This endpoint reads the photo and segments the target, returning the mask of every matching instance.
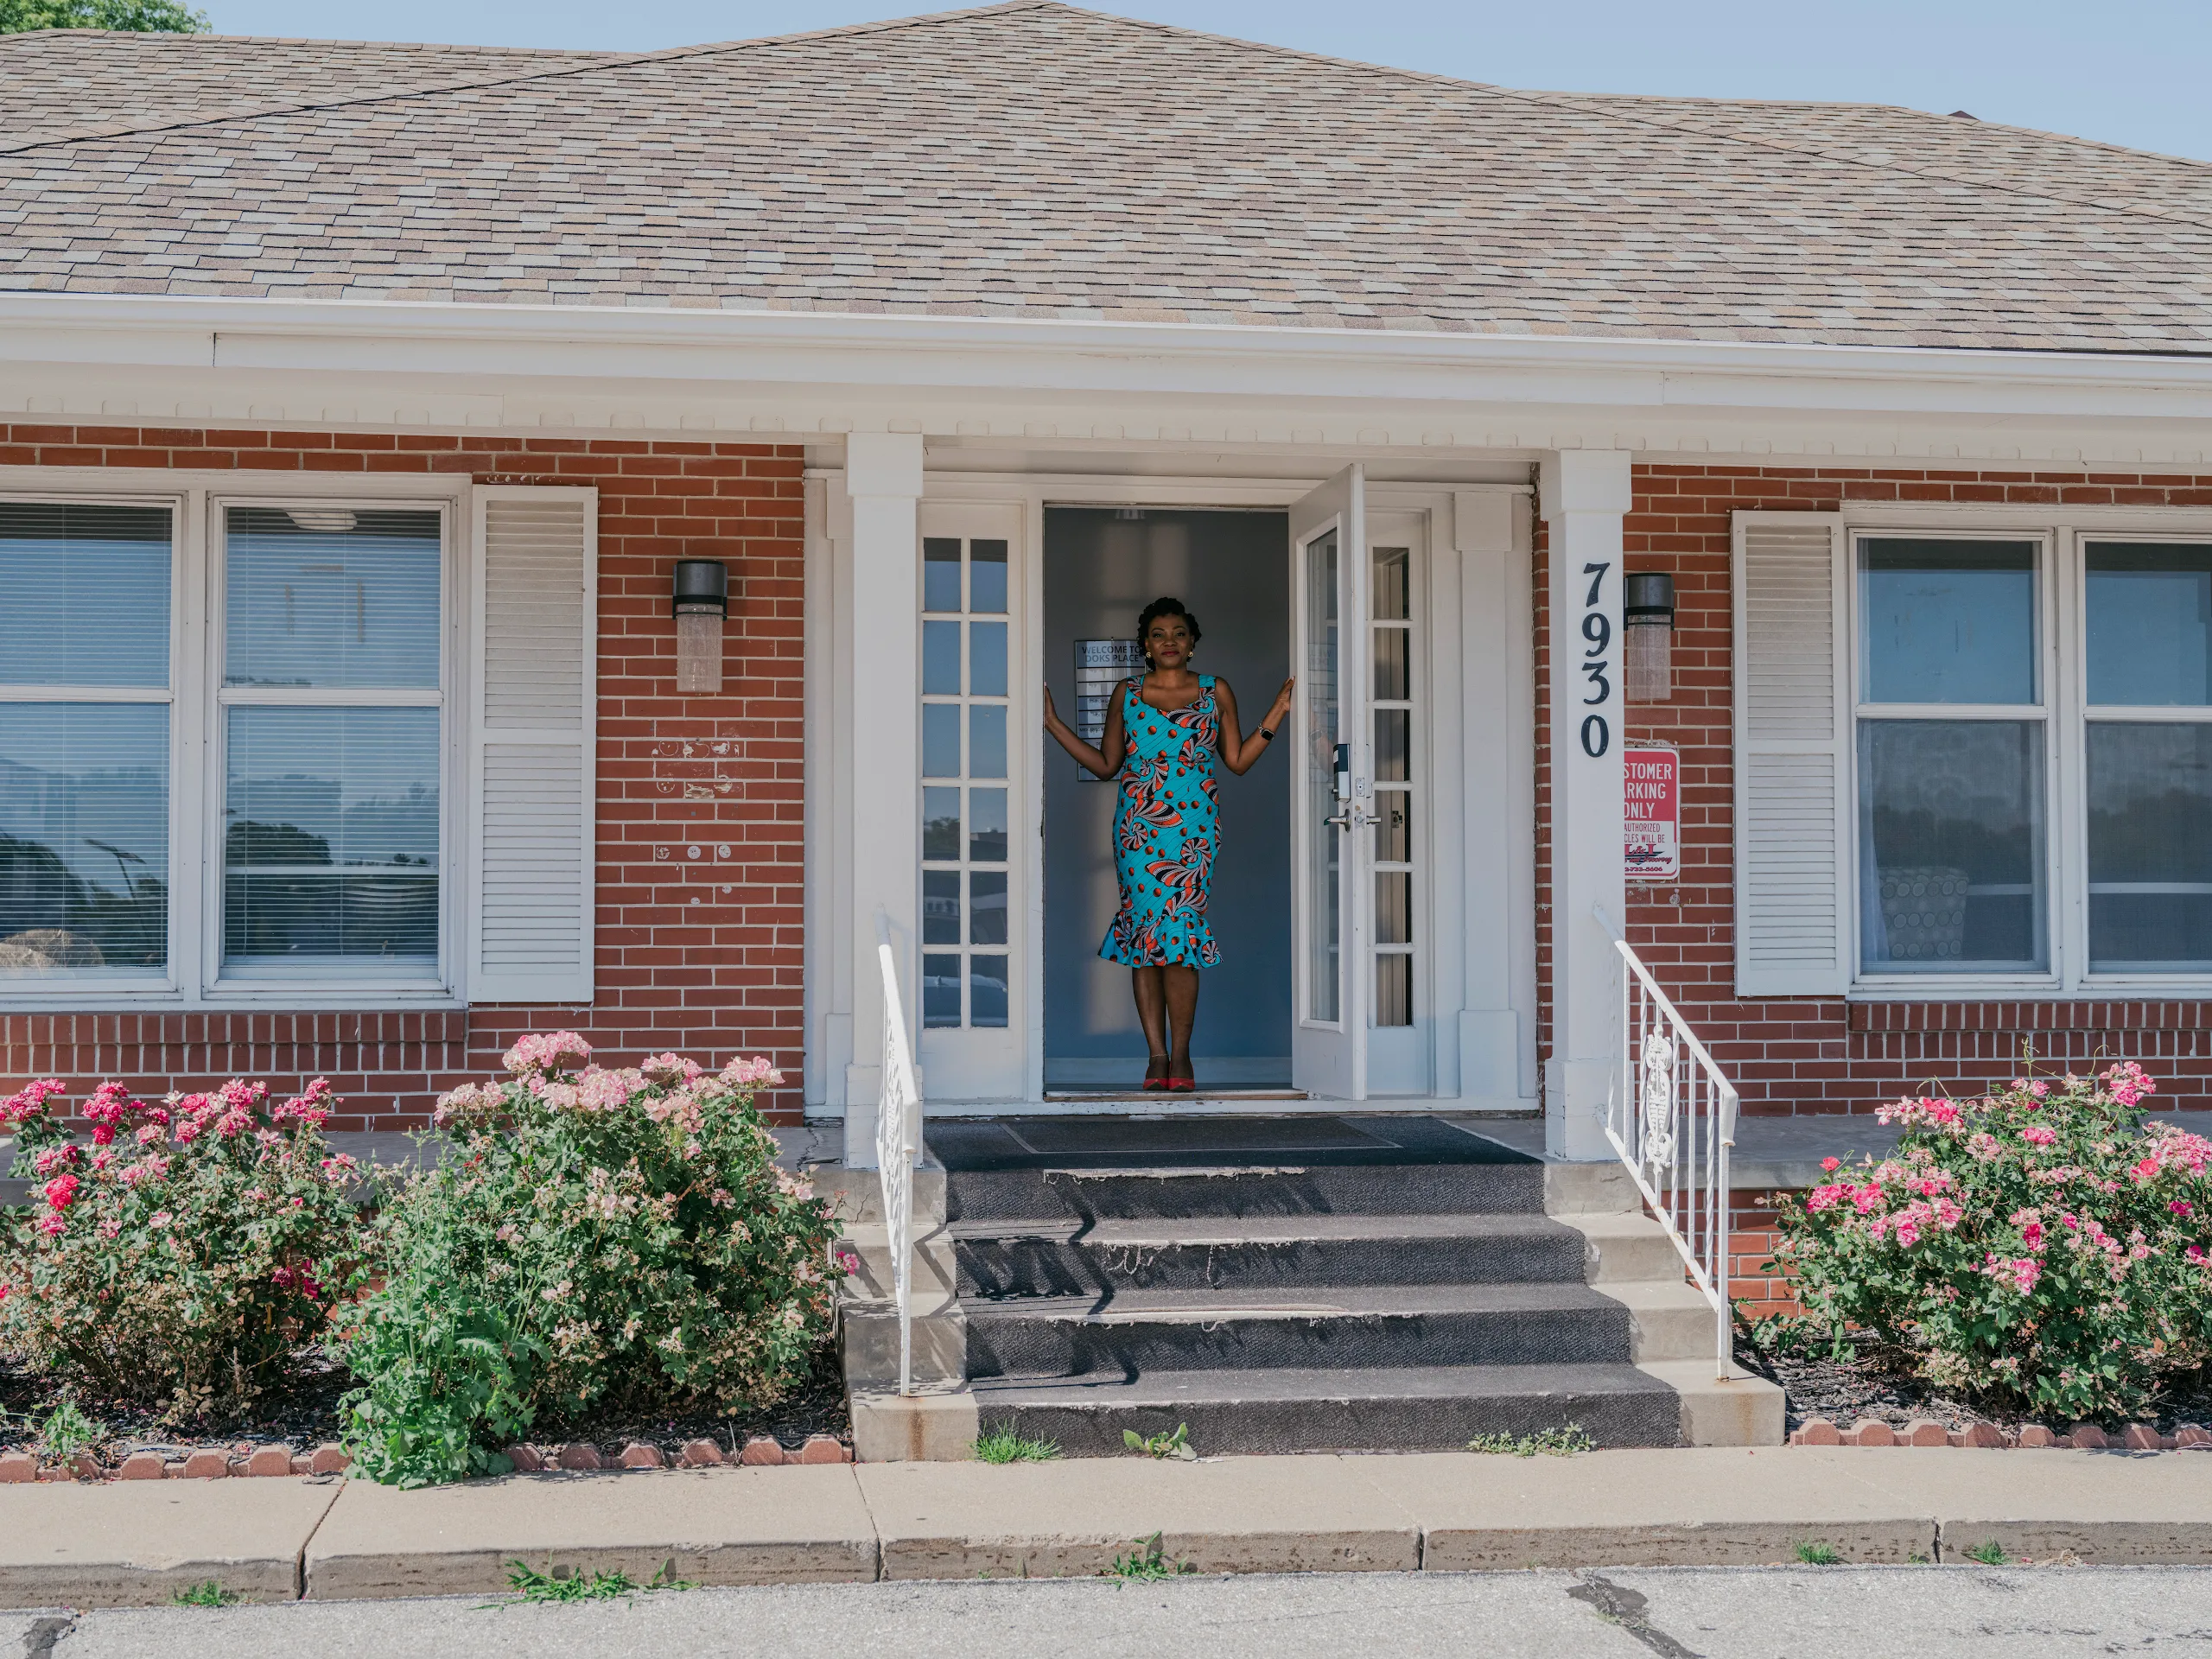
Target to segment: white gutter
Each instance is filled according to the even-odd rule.
[[[391,378],[454,390],[626,385],[734,391],[785,386],[899,395],[950,390],[988,396],[1329,402],[1447,409],[1678,410],[2212,422],[2212,357],[2072,353],[1153,322],[397,302],[0,294],[0,384],[34,365]]]

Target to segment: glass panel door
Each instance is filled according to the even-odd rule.
[[[922,923],[923,945],[922,1018],[925,1030],[1005,1028],[1009,1022],[1008,698],[1007,542],[1003,538],[931,537],[924,538]]]
[[[1374,887],[1376,802],[1369,671],[1369,585],[1363,474],[1355,465],[1293,505],[1290,524],[1294,619],[1293,657],[1299,681],[1294,721],[1300,746],[1293,780],[1298,950],[1297,1022],[1293,1039],[1294,1085],[1314,1096],[1351,1100],[1365,1098],[1367,1042],[1372,979],[1369,965]]]

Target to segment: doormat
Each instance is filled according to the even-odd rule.
[[[1037,1154],[1287,1153],[1359,1151],[1390,1146],[1392,1142],[1335,1116],[1306,1117],[1154,1119],[1063,1117],[1000,1120],[1009,1135],[1028,1151]]]

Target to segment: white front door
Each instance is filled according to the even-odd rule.
[[[1370,599],[1363,469],[1355,464],[1292,505],[1289,525],[1293,655],[1299,687],[1291,719],[1296,734],[1292,785],[1294,907],[1296,914],[1293,1085],[1313,1096],[1356,1101],[1366,1098],[1370,976],[1366,970],[1371,918],[1375,796],[1367,668]]]

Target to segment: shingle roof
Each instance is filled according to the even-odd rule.
[[[0,290],[813,310],[2054,350],[2212,352],[2212,166],[1905,109],[1519,92],[1255,45],[1028,0],[1007,6],[772,40],[623,56],[79,34],[0,41]]]

